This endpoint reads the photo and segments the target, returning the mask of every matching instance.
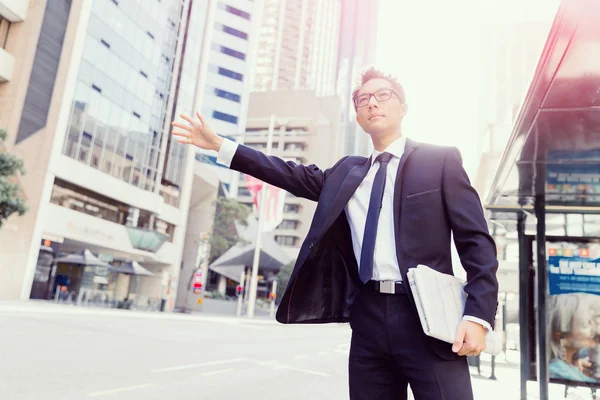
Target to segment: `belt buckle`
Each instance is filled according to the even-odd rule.
[[[380,287],[379,289],[380,293],[391,294],[395,294],[395,285],[394,281],[381,281],[380,283]]]

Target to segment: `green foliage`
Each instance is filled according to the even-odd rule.
[[[212,263],[226,251],[240,241],[239,236],[235,227],[235,221],[247,227],[247,219],[251,212],[251,208],[237,201],[236,199],[224,197],[219,197],[216,201],[216,212],[213,233],[211,237],[210,255],[209,262]]]
[[[278,298],[282,298],[281,297],[287,286],[296,261],[293,261],[281,267],[281,268],[276,277],[277,281],[277,286]]]
[[[13,214],[23,215],[27,210],[24,200],[20,196],[21,189],[18,184],[14,183],[15,178],[19,175],[24,175],[25,171],[23,161],[13,154],[0,150],[0,229],[2,226],[3,222]],[[4,148],[4,142],[7,136],[6,130],[0,128],[0,149]]]

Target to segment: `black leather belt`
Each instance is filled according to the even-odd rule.
[[[406,294],[406,288],[402,282],[384,281],[377,281],[371,280],[365,283],[365,288],[377,292],[387,294]]]

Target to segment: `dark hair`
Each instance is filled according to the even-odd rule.
[[[390,82],[393,88],[397,93],[400,98],[400,102],[405,102],[405,95],[403,86],[399,83],[395,77],[391,75],[379,70],[374,67],[371,67],[365,71],[361,75],[360,82],[352,93],[352,97],[353,105],[355,100],[358,95],[360,88],[369,81],[373,79],[384,79]],[[356,104],[355,109],[356,111]]]

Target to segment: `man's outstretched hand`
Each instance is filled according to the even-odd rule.
[[[210,127],[202,115],[198,112],[196,112],[197,119],[194,118],[186,114],[179,114],[183,122],[175,121],[172,124],[174,128],[172,131],[173,135],[178,137],[178,143],[190,144],[206,150],[212,150],[219,151],[223,138],[219,137]]]
[[[480,324],[471,321],[463,320],[458,326],[455,340],[451,350],[461,356],[475,356],[480,354],[486,347],[486,329]]]

